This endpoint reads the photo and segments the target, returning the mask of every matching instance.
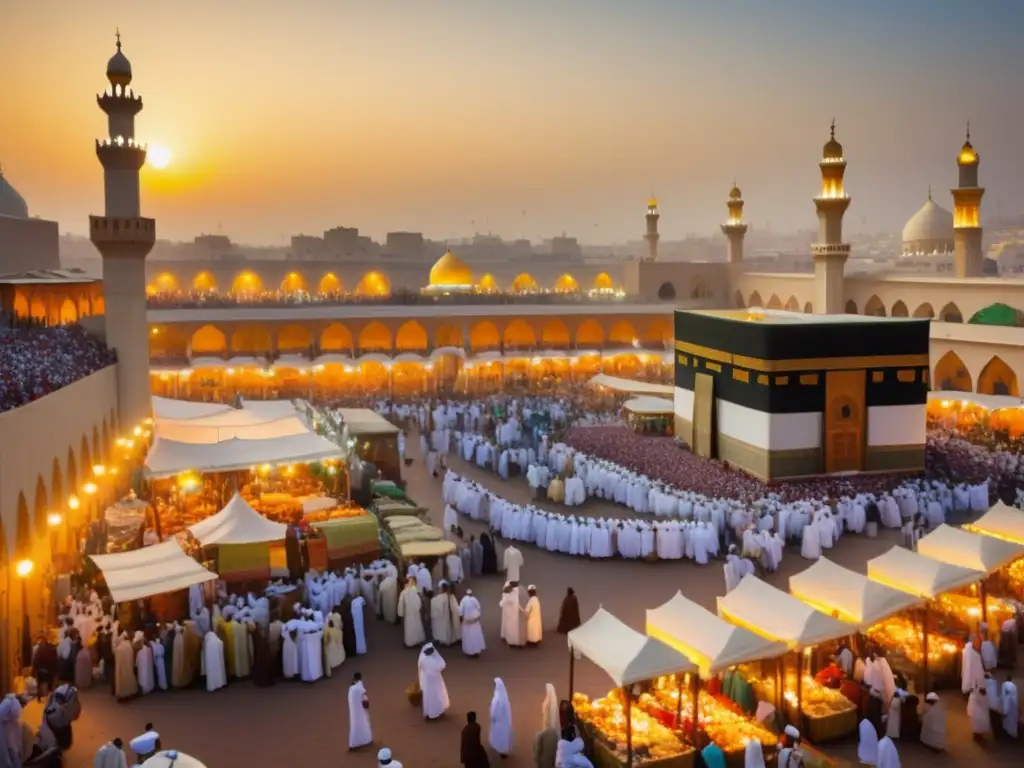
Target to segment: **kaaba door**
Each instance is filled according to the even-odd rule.
[[[827,473],[855,472],[864,470],[864,452],[866,371],[829,371],[826,376],[825,441],[825,465]]]
[[[693,416],[693,450],[696,455],[706,458],[714,458],[715,447],[713,418],[714,406],[714,378],[708,374],[698,373],[695,376]]]

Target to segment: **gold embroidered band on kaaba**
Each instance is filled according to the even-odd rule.
[[[720,363],[761,372],[783,372],[872,369],[885,368],[913,368],[929,366],[929,354],[909,355],[890,355],[769,360],[739,355],[681,341],[675,341],[676,350]]]

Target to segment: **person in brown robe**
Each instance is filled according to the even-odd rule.
[[[54,679],[58,671],[58,658],[57,649],[47,638],[44,634],[40,634],[36,645],[33,650],[31,663],[32,675],[36,680],[39,686],[40,696],[46,696],[52,690]]]
[[[533,755],[536,768],[555,768],[555,763],[557,751],[557,747],[560,735],[558,730],[554,728],[547,728],[538,732],[535,737],[533,748]]]
[[[465,768],[489,768],[490,764],[488,756],[481,739],[481,728],[477,720],[476,712],[470,711],[467,715],[467,723],[462,730],[461,741],[460,761]]]
[[[557,633],[566,634],[575,629],[581,625],[579,606],[577,597],[573,589],[569,587],[561,607],[557,629]]]
[[[256,686],[267,687],[273,685],[276,681],[273,669],[273,658],[267,637],[259,625],[250,628],[253,653],[253,659],[251,677]]]

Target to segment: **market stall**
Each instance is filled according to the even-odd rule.
[[[189,527],[189,531],[204,548],[217,548],[212,551],[217,570],[224,579],[238,580],[253,579],[266,579],[272,577],[272,561],[284,562],[284,544],[289,526],[266,519],[237,493],[219,512]],[[279,550],[278,557],[274,558],[272,552],[275,548]]]
[[[817,610],[854,625],[863,630],[897,613],[924,603],[923,598],[888,586],[840,566],[823,557],[800,573],[789,578],[790,593]]]
[[[815,645],[855,634],[857,627],[814,609],[794,596],[777,589],[753,575],[748,575],[727,596],[718,598],[718,612],[720,617],[738,626],[743,627],[766,639],[786,644],[796,657],[795,669],[783,664],[774,677],[758,676],[748,669],[744,671],[759,698],[774,702],[811,741],[818,743],[842,737],[857,730],[857,708],[838,691],[825,687],[816,680],[810,667],[810,653]]]
[[[666,435],[671,435],[674,418],[674,402],[666,398],[645,395],[628,400],[622,405],[627,425],[636,432],[647,434]]]
[[[106,529],[106,541],[105,552],[99,554],[120,552],[141,547],[143,533],[152,512],[149,504],[133,495],[114,503],[105,510],[103,518]]]
[[[321,534],[325,542],[327,559],[329,567],[339,569],[357,563],[368,563],[380,558],[381,548],[378,527],[375,518],[363,510],[359,510],[359,514],[344,517],[308,518],[311,526]]]
[[[1024,511],[1008,505],[1000,501],[973,523],[963,526],[964,530],[983,534],[987,536],[1018,544],[1024,545]]]
[[[336,411],[342,422],[343,434],[347,435],[354,452],[361,460],[375,465],[383,477],[397,483],[401,481],[401,460],[398,450],[398,439],[401,429],[370,409],[342,408]]]
[[[665,384],[659,384],[602,374],[598,374],[589,380],[587,384],[606,388],[614,391],[638,395],[650,395],[668,397],[672,397],[674,393],[674,386]]]
[[[207,569],[182,549],[175,538],[155,545],[122,553],[103,555],[90,555],[91,559],[101,572],[113,600],[118,604],[185,589],[194,584],[200,584],[217,579],[217,574]]]
[[[941,622],[933,620],[936,598],[943,594],[971,584],[979,583],[984,577],[984,572],[942,562],[901,547],[893,547],[889,552],[868,561],[868,579],[929,601],[924,604],[919,626],[905,618],[897,617],[877,624],[868,631],[868,638],[891,651],[890,666],[897,670],[901,659],[904,665],[903,672],[921,680],[923,691],[957,680],[960,643],[946,632]]]
[[[573,693],[572,701],[584,739],[591,746],[595,765],[599,768],[641,765],[663,768],[689,768],[693,764],[694,750],[678,738],[672,730],[633,704],[633,685],[673,674],[697,674],[697,666],[685,656],[659,640],[645,636],[631,629],[601,607],[595,614],[580,626],[568,633],[570,656],[569,691],[575,691],[575,660],[584,656],[600,668],[613,680],[617,689],[603,698],[592,700],[581,694]]]

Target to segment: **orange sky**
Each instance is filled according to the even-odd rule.
[[[87,216],[102,207],[101,171],[91,141],[105,133],[105,119],[95,103],[118,24],[146,107],[137,121],[139,138],[171,148],[175,160],[167,171],[144,170],[143,211],[157,218],[160,236],[181,239],[221,229],[238,241],[273,244],[292,234],[348,224],[379,238],[388,230],[420,230],[438,239],[480,231],[536,238],[566,231],[592,243],[640,237],[645,200],[653,190],[662,202],[662,230],[668,238],[715,231],[734,174],[743,188],[751,221],[781,229],[812,226],[818,155],[834,114],[848,154],[852,228],[866,218],[867,230],[898,227],[922,202],[930,182],[946,207],[965,119],[972,118],[990,210],[1003,200],[1006,213],[1017,213],[1024,170],[1016,133],[1021,122],[1018,45],[1001,40],[1022,13],[1013,3],[993,0],[987,16],[954,47],[943,43],[956,28],[956,3],[905,0],[905,5],[930,8],[930,17],[870,0],[851,12],[817,9],[809,16],[800,0],[778,0],[770,13],[753,0],[712,8],[700,2],[649,0],[640,14],[635,5],[606,2],[353,2],[310,0],[289,7],[268,0],[155,3],[8,0],[0,30],[0,54],[5,62],[4,113],[0,126],[0,162],[35,214],[59,220],[63,231],[84,232]]]

